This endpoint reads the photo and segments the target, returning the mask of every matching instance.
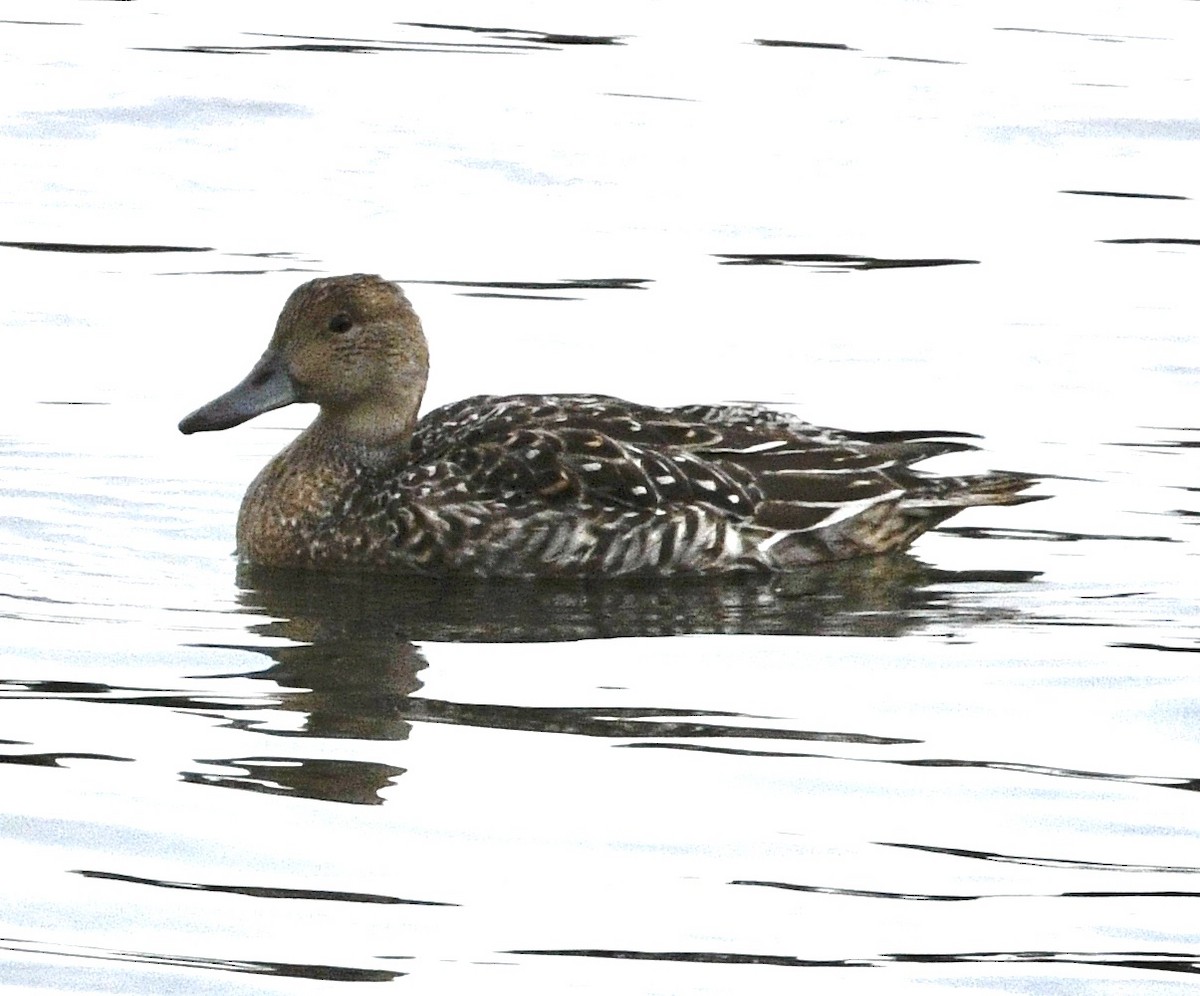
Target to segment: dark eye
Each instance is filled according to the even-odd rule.
[[[330,319],[328,325],[329,330],[334,333],[344,333],[351,329],[353,325],[353,321],[349,316],[343,313],[339,313]]]

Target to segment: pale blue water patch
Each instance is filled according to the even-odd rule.
[[[21,124],[10,126],[9,134],[15,138],[64,139],[95,139],[99,129],[107,125],[121,125],[154,128],[178,128],[199,129],[216,125],[226,127],[242,119],[255,121],[265,118],[305,115],[304,109],[297,105],[215,99],[211,100],[184,97],[170,100],[162,99],[145,104],[126,107],[85,107],[26,113]]]

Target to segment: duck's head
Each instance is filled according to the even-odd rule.
[[[284,305],[268,348],[242,383],[185,417],[178,426],[183,434],[229,428],[265,412],[297,401],[320,404],[322,424],[348,439],[369,444],[386,443],[411,434],[425,386],[428,369],[428,351],[420,322],[400,287],[377,276],[358,274],[311,280],[295,290]]]

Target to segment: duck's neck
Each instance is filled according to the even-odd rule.
[[[416,390],[414,384],[400,396],[372,400],[368,403],[342,408],[323,407],[317,417],[303,435],[308,445],[336,453],[370,466],[392,463],[406,455],[417,421],[417,414],[423,390],[423,382]]]

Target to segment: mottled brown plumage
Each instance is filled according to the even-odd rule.
[[[377,276],[354,275],[314,280],[298,288],[286,303],[266,353],[242,383],[180,422],[185,433],[230,427],[267,410],[296,401],[314,401],[322,407],[314,423],[265,467],[248,489],[238,519],[238,551],[243,560],[267,566],[501,576],[571,576],[797,569],[807,564],[902,549],[921,533],[969,505],[1021,503],[1033,478],[1019,473],[937,478],[917,475],[909,465],[935,455],[972,448],[963,433],[891,432],[854,434],[812,425],[788,414],[750,405],[651,408],[597,395],[473,397],[417,418],[428,369],[427,348],[419,320],[399,288]]]

